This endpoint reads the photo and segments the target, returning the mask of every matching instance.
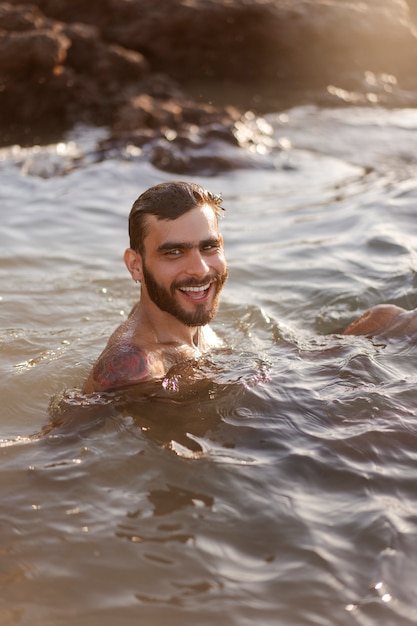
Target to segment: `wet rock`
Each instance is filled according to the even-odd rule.
[[[66,20],[72,15],[77,15],[77,20],[95,23],[100,29],[104,39],[141,52],[150,60],[155,71],[163,71],[179,79],[190,78],[194,79],[209,78],[233,80],[253,80],[266,79],[291,83],[303,81],[308,85],[334,81],[343,72],[389,72],[404,80],[414,73],[417,51],[417,42],[410,11],[415,15],[415,0],[363,0],[356,2],[349,0],[300,0],[293,2],[286,0],[188,0],[104,0],[86,3],[81,0],[38,0],[37,4],[49,15]]]
[[[64,61],[71,42],[60,30],[57,24],[43,16],[35,6],[25,6],[0,3],[0,76],[3,83],[12,83],[20,79],[46,77],[55,71]]]
[[[360,0],[296,0],[114,0],[36,0],[30,5],[0,1],[0,144],[43,142],[61,138],[63,132],[78,122],[110,127],[108,144],[99,148],[116,153],[132,146],[158,166],[173,171],[193,171],[200,166],[213,170],[263,162],[263,156],[280,149],[262,129],[262,117],[245,117],[245,109],[254,108],[260,113],[299,102],[313,101],[325,103],[412,104],[411,89],[417,88],[414,69],[417,61],[417,40],[413,22],[416,12],[416,0]],[[197,94],[197,83],[204,86],[209,94],[210,84],[225,87],[230,83],[235,87],[201,103],[184,94],[185,85]],[[233,105],[242,85],[246,95],[239,100],[239,110]],[[210,99],[223,105],[207,104]]]
[[[67,24],[44,16],[37,7],[30,5],[14,5],[0,2],[0,144],[5,145],[16,142],[28,144],[60,139],[64,131],[80,121],[93,124],[111,124],[118,107],[134,93],[143,77],[148,74],[148,65],[144,57],[138,52],[125,49],[117,44],[103,41],[99,29],[94,26],[72,22]]]
[[[189,100],[177,90],[175,99],[161,94],[157,97],[144,94],[134,97],[120,109],[111,135],[106,141],[101,143],[100,148],[108,154],[130,157],[136,152],[130,148],[135,147],[140,149],[139,154],[149,159],[157,168],[176,173],[203,173],[210,175],[220,172],[245,167],[272,167],[271,162],[265,157],[273,152],[280,152],[283,148],[272,138],[272,129],[266,121],[249,112],[245,114],[233,107],[218,107]]]
[[[196,141],[188,137],[180,137],[180,141],[172,142],[165,140],[160,140],[149,150],[149,159],[152,164],[159,169],[182,175],[198,174],[207,176],[211,176],[222,172],[240,169],[275,169],[274,162],[259,155],[240,149],[220,140]]]
[[[52,30],[39,29],[27,31],[0,34],[0,70],[2,77],[11,83],[19,79],[30,78],[45,78],[54,73],[65,60],[70,41],[63,33]]]
[[[36,6],[28,4],[26,5],[20,4],[0,3],[0,31],[21,31],[46,28],[51,25],[51,20],[48,20]]]
[[[131,50],[127,50],[117,44],[108,44],[102,40],[99,29],[95,26],[79,23],[71,23],[62,26],[62,30],[69,39],[71,43],[67,58],[67,62],[77,73],[85,75],[102,84],[113,83],[119,85],[125,82],[136,82],[142,79],[148,72],[148,64],[142,54]]]

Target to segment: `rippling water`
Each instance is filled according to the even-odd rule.
[[[306,107],[269,117],[277,136],[293,143],[286,155],[271,157],[270,168],[192,179],[223,195],[227,212],[222,226],[231,273],[214,326],[227,345],[203,362],[172,370],[163,382],[138,390],[84,397],[77,390],[111,332],[125,317],[138,294],[121,261],[127,243],[127,214],[134,199],[148,186],[172,178],[137,158],[88,162],[88,150],[97,132],[82,128],[65,144],[41,150],[9,149],[1,153],[0,310],[1,423],[1,625],[35,626],[196,625],[331,626],[411,626],[417,622],[417,494],[416,337],[400,338],[386,342],[336,334],[369,306],[387,301],[409,308],[417,307],[417,110],[322,110]],[[80,152],[84,155],[82,167],[59,176],[64,164]]]

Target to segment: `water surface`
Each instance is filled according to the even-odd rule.
[[[203,625],[321,625],[410,626],[417,622],[417,444],[415,336],[388,341],[339,336],[340,330],[370,306],[387,301],[410,309],[417,306],[417,140],[417,110],[328,110],[305,106],[268,118],[277,136],[293,146],[283,155],[270,155],[269,169],[241,170],[213,177],[189,178],[223,195],[227,213],[221,224],[231,273],[214,326],[227,345],[200,363],[175,369],[160,383],[124,392],[84,397],[77,391],[111,332],[126,317],[138,294],[121,260],[127,241],[127,216],[133,200],[150,185],[174,177],[153,168],[140,157],[89,162],[88,152],[97,132],[81,128],[64,144],[46,149],[8,149],[1,153],[0,303],[1,433],[1,624],[26,626]],[[82,167],[61,175],[62,165],[78,151],[85,155]]]

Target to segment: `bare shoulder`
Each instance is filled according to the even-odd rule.
[[[417,331],[417,309],[409,311],[394,305],[385,304],[373,307],[367,311],[345,329],[342,334],[349,335],[361,335],[374,336],[378,335],[393,336],[403,336],[414,335]]]
[[[115,389],[151,379],[151,370],[147,353],[144,349],[132,342],[120,342],[122,343],[109,344],[97,360],[89,377],[84,386],[83,391],[87,393],[94,391],[103,391]]]

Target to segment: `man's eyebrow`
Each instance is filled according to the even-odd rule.
[[[162,252],[177,249],[183,250],[187,250],[195,248],[199,248],[207,246],[218,246],[220,243],[220,237],[214,237],[199,242],[195,244],[191,242],[181,242],[169,241],[165,242],[158,247],[157,251]]]

